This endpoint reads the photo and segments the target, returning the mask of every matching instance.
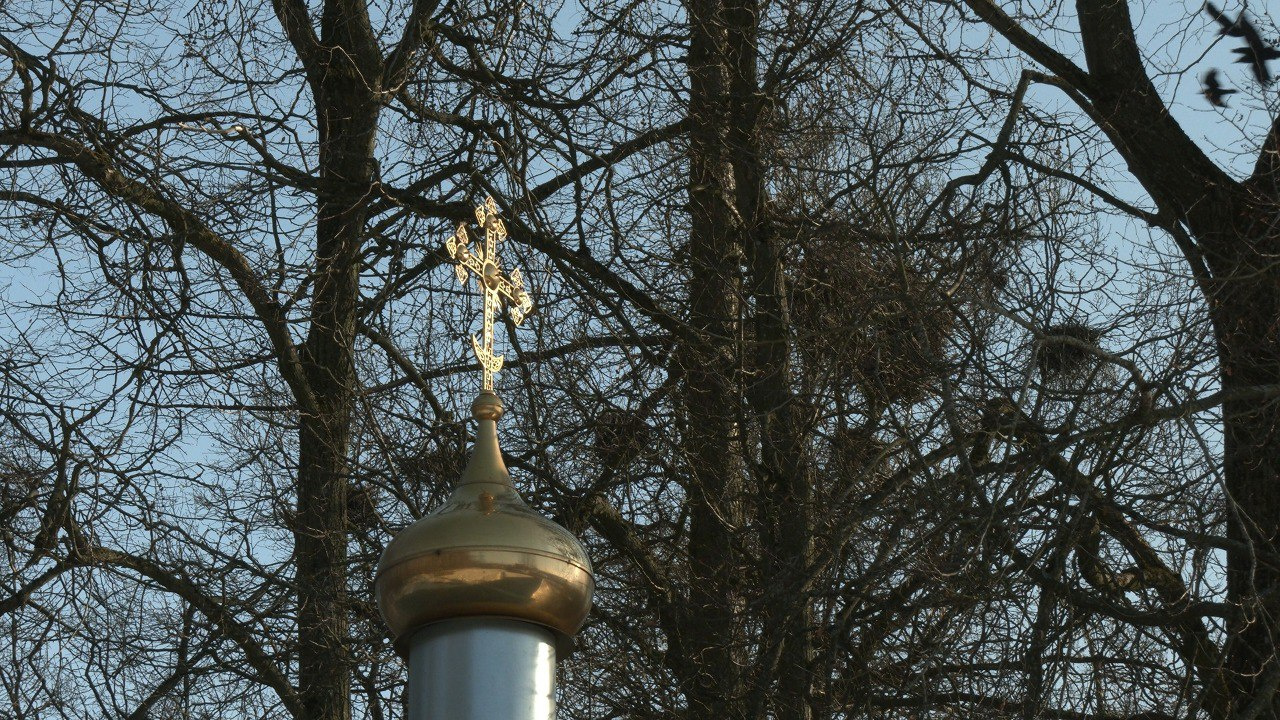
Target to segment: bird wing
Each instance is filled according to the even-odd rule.
[[[1239,20],[1233,21],[1220,9],[1210,2],[1205,2],[1204,8],[1222,28],[1220,34],[1235,36],[1240,36]]]
[[[1259,33],[1252,23],[1242,14],[1237,18],[1236,25],[1239,30],[1239,37],[1243,38],[1251,49],[1256,53],[1261,53],[1265,51],[1266,45]]]
[[[1272,78],[1265,59],[1257,53],[1251,48],[1247,48],[1235,62],[1241,64],[1249,64],[1254,75],[1260,84],[1266,85],[1270,83]]]

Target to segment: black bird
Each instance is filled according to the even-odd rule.
[[[1225,100],[1226,95],[1237,93],[1238,90],[1230,88],[1224,88],[1219,81],[1219,70],[1215,69],[1210,69],[1203,77],[1202,95],[1204,95],[1213,106],[1221,108],[1227,108],[1228,106]]]
[[[1262,51],[1257,55],[1265,61],[1269,60],[1280,59],[1280,49],[1269,46],[1264,46]],[[1241,48],[1233,48],[1232,52],[1245,56],[1252,57],[1255,53],[1254,49],[1250,47],[1245,47]]]
[[[1235,37],[1245,37],[1241,27],[1241,18],[1231,21],[1225,13],[1210,2],[1205,2],[1204,8],[1215,20],[1221,26],[1218,32],[1221,35],[1227,35]]]
[[[1268,84],[1273,80],[1266,62],[1270,60],[1280,59],[1280,50],[1262,43],[1259,37],[1259,45],[1255,46],[1252,42],[1246,47],[1233,49],[1234,52],[1240,55],[1235,62],[1250,65],[1254,75],[1258,82],[1264,85]]]
[[[1205,9],[1219,25],[1219,35],[1224,35],[1241,38],[1246,42],[1246,47],[1233,49],[1240,57],[1234,62],[1250,65],[1253,73],[1259,83],[1265,85],[1273,80],[1266,62],[1273,59],[1280,59],[1280,51],[1265,42],[1255,27],[1242,12],[1235,20],[1230,19],[1223,11],[1210,2],[1205,2]]]

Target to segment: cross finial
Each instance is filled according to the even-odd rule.
[[[493,322],[502,300],[506,301],[512,321],[519,326],[534,305],[524,288],[522,276],[518,269],[513,269],[509,276],[503,276],[497,254],[498,245],[507,237],[506,228],[498,214],[498,209],[492,197],[487,197],[485,203],[476,207],[476,217],[485,234],[483,246],[472,251],[465,223],[460,223],[454,235],[446,241],[446,249],[455,263],[455,273],[464,287],[473,273],[483,293],[484,302],[482,337],[471,337],[473,349],[482,369],[482,391],[493,391],[493,373],[498,372],[503,364],[503,356],[494,354]]]

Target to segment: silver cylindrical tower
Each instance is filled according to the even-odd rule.
[[[557,651],[564,652],[587,616],[593,587],[590,563],[580,543],[569,532],[529,508],[517,494],[502,459],[496,436],[496,422],[504,409],[495,394],[485,390],[471,406],[478,424],[476,444],[469,463],[451,497],[438,509],[401,531],[382,554],[375,585],[380,610],[395,636],[397,649],[409,662],[409,720],[552,720],[555,714],[554,687]]]
[[[465,618],[438,622],[423,628],[410,639],[409,660],[411,671],[408,687],[409,720],[456,720],[460,718],[494,718],[518,720],[549,720],[555,716],[555,638],[548,629],[534,624],[502,618]]]

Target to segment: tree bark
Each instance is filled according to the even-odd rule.
[[[1227,601],[1238,609],[1226,647],[1226,665],[1233,684],[1233,711],[1238,713],[1265,695],[1271,696],[1262,718],[1280,717],[1280,702],[1269,676],[1277,671],[1277,651],[1280,646],[1275,634],[1280,628],[1280,573],[1272,563],[1258,561],[1261,554],[1275,556],[1280,525],[1280,408],[1274,402],[1261,404],[1231,400],[1224,404],[1224,453],[1228,539],[1239,544],[1227,553]],[[1222,387],[1226,391],[1274,383],[1280,372],[1280,269],[1276,268],[1277,238],[1275,232],[1260,222],[1240,233],[1235,251],[1209,254],[1213,266],[1235,261],[1235,270],[1212,283],[1211,312],[1220,350]]]
[[[813,679],[812,616],[809,586],[814,531],[812,519],[813,475],[808,456],[810,421],[792,389],[791,324],[786,298],[786,269],[780,240],[770,208],[765,153],[769,120],[768,98],[759,81],[759,28],[762,6],[755,0],[730,0],[725,3],[726,64],[731,75],[725,104],[731,118],[726,138],[733,170],[735,203],[747,265],[747,293],[751,300],[753,337],[750,347],[750,377],[746,379],[746,399],[760,430],[760,459],[756,507],[764,574],[769,579],[760,605],[764,616],[752,717],[774,716],[783,720],[808,720],[814,716],[810,705]],[[769,692],[774,678],[777,683],[770,699]]]
[[[692,709],[730,717],[801,719],[811,718],[812,620],[807,584],[812,545],[812,474],[807,458],[806,418],[791,389],[790,336],[782,246],[770,214],[764,153],[769,112],[758,75],[758,33],[761,9],[756,0],[693,1],[687,5],[692,36],[689,56],[690,92],[691,321],[706,340],[701,351],[687,355],[691,455],[699,459],[694,482],[702,497],[692,497],[690,554],[694,571],[692,610],[708,623],[691,623],[691,651],[701,669],[689,698]],[[745,478],[753,478],[754,517],[764,580],[748,602],[760,616],[760,635],[752,639],[754,675],[748,680],[740,669],[746,662],[746,649],[731,644],[742,639],[741,619],[733,617],[746,600],[737,576],[735,528],[741,528]],[[760,429],[760,465],[748,473],[742,462],[741,421]],[[749,340],[739,339],[749,323]]]
[[[727,109],[723,102],[729,81],[723,50],[726,39],[722,5],[718,0],[691,0],[686,5],[691,36],[688,57],[690,88],[688,109],[689,129],[689,321],[698,339],[684,343],[678,360],[684,377],[684,402],[687,415],[684,449],[689,469],[688,501],[690,508],[690,609],[681,640],[684,647],[683,690],[693,717],[744,718],[743,698],[740,564],[734,535],[740,527],[744,471],[738,420],[741,287],[739,268],[742,254],[732,202],[733,175],[726,153]]]
[[[380,106],[377,97],[381,58],[363,2],[327,2],[321,21],[321,40],[314,67],[320,71],[309,73],[318,118],[320,187],[316,228],[316,254],[311,322],[302,355],[309,385],[316,399],[317,412],[300,417],[295,545],[298,603],[298,682],[306,718],[317,720],[348,720],[351,716],[351,655],[349,647],[348,540],[349,441],[355,383],[353,360],[360,260],[370,192],[376,174],[374,152]]]

